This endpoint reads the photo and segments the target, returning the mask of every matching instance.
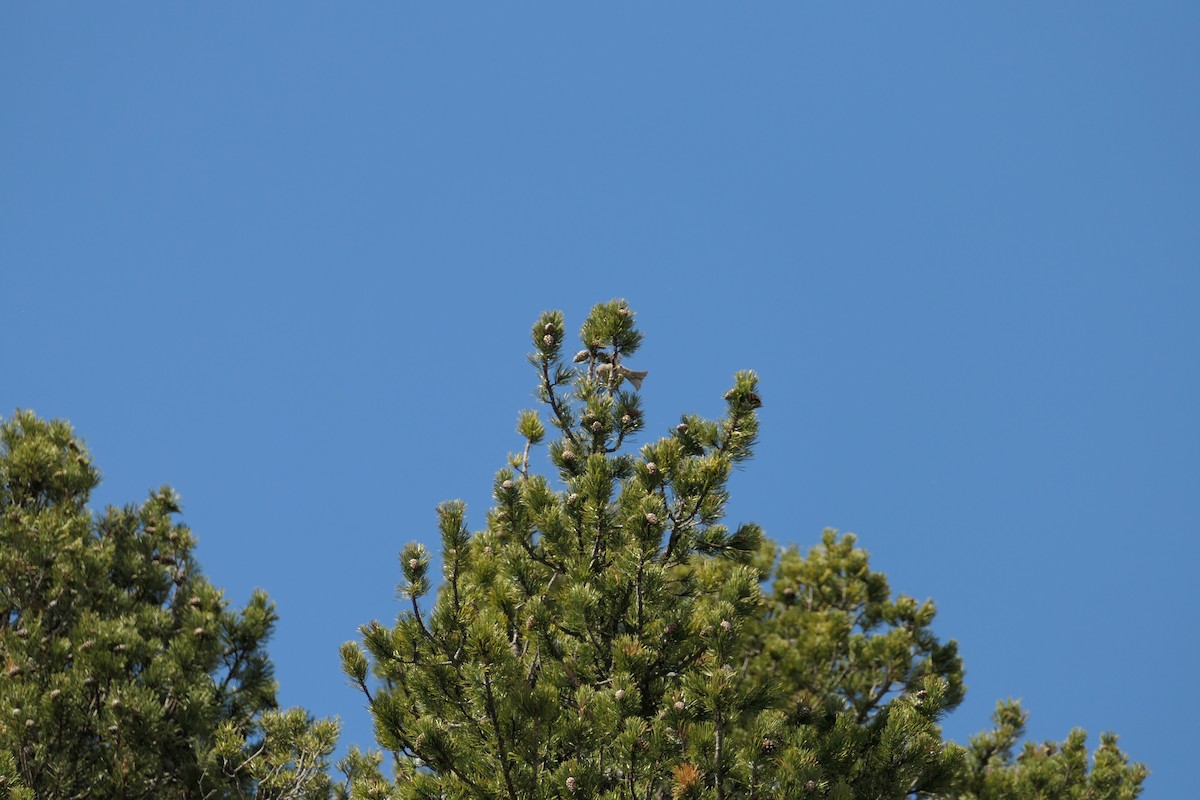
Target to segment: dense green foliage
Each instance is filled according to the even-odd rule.
[[[327,772],[338,726],[276,705],[274,676],[264,648],[277,617],[260,591],[239,611],[200,573],[175,492],[164,486],[139,505],[93,513],[86,504],[100,477],[70,426],[20,411],[0,429],[0,800],[317,798],[610,798],[746,800],[801,797],[878,800],[920,797],[950,800],[1134,800],[1147,770],[1129,762],[1110,733],[1089,753],[1084,732],[1072,731],[1063,743],[1020,744],[1027,717],[1014,702],[999,703],[993,728],[963,747],[943,740],[939,720],[963,700],[963,666],[954,643],[934,636],[934,604],[895,594],[853,537],[828,530],[810,551],[776,548],[755,524],[724,525],[730,472],[753,455],[761,403],[754,373],[738,373],[717,421],[686,414],[669,434],[634,451],[629,444],[645,425],[637,391],[647,375],[628,366],[642,340],[628,306],[616,300],[596,306],[582,327],[583,350],[566,360],[562,314],[545,313],[532,330],[539,399],[557,435],[548,441],[542,414],[523,410],[516,427],[525,445],[497,475],[485,530],[469,533],[461,501],[439,507],[442,586],[430,598],[433,557],[418,543],[400,553],[406,606],[392,627],[373,622],[341,650],[344,668],[367,699],[384,753],[353,750],[341,765],[347,784],[333,787]],[[538,475],[532,460],[543,445],[553,474]]]
[[[893,593],[852,537],[828,532],[812,552],[777,551],[755,524],[723,525],[731,470],[752,456],[761,404],[754,373],[738,373],[720,420],[685,415],[670,434],[633,452],[627,445],[644,424],[637,388],[646,376],[627,365],[642,340],[628,306],[618,300],[596,306],[581,329],[583,350],[565,359],[563,315],[545,313],[532,330],[539,399],[558,435],[545,445],[553,476],[531,470],[531,452],[546,441],[546,426],[536,411],[521,412],[517,427],[526,444],[497,475],[485,530],[469,534],[462,502],[439,507],[442,586],[429,602],[431,553],[412,543],[400,555],[407,606],[392,627],[374,621],[362,629],[363,643],[343,646],[343,667],[366,697],[395,775],[384,777],[382,754],[353,751],[344,764],[350,795],[365,798],[833,798],[943,797],[982,800],[1036,797],[1134,798],[1146,773],[1105,738],[1090,772],[1081,732],[1060,746],[1030,746],[1015,760],[1011,751],[1024,723],[1019,708],[1002,704],[995,729],[965,748],[943,741],[938,720],[963,699],[963,668],[954,644],[933,635],[934,606]]]
[[[1027,715],[1015,702],[999,702],[994,716],[995,730],[972,737],[967,772],[960,784],[962,790],[955,796],[964,800],[1015,800],[1019,798],[1034,798],[1048,800],[1132,800],[1138,796],[1149,771],[1141,764],[1129,764],[1127,756],[1117,747],[1117,737],[1110,733],[1102,734],[1100,746],[1094,752],[1090,769],[1085,733],[1080,729],[1073,730],[1064,742],[1025,743],[1021,753],[1014,756],[1014,750],[1024,730]]]
[[[277,616],[265,595],[257,591],[243,610],[235,611],[197,569],[190,530],[173,520],[180,510],[177,495],[164,486],[142,504],[95,515],[85,505],[100,476],[83,446],[66,423],[42,421],[29,412],[19,412],[0,427],[0,657],[5,671],[0,683],[0,798],[291,798],[313,800],[329,796],[328,760],[337,735],[335,722],[313,722],[302,709],[277,710],[272,667],[263,649]]]

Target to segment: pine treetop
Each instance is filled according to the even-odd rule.
[[[942,741],[939,719],[963,700],[963,668],[954,641],[942,643],[933,633],[934,604],[891,594],[885,575],[874,571],[853,536],[828,531],[806,556],[795,548],[779,551],[752,522],[730,529],[724,522],[731,470],[753,455],[761,403],[755,373],[737,372],[719,420],[687,415],[666,435],[634,450],[634,437],[644,426],[639,389],[654,378],[632,367],[642,336],[626,302],[617,300],[595,306],[580,329],[581,350],[565,357],[565,324],[561,312],[543,313],[530,330],[540,409],[520,412],[516,429],[525,444],[496,475],[485,529],[470,533],[460,500],[440,505],[441,584],[429,605],[431,553],[412,543],[400,553],[404,607],[393,626],[372,622],[341,649],[345,670],[369,702],[380,746],[390,753],[393,780],[382,775],[382,755],[354,751],[343,764],[351,795],[376,798],[792,798],[1015,797],[1035,770]],[[1108,757],[1108,740],[1099,751],[1107,760],[1085,780],[1121,787],[1115,797],[1136,796],[1145,772]],[[531,451],[544,445],[553,472],[541,476],[531,468]],[[547,443],[547,421],[558,435]]]
[[[20,411],[0,426],[0,653],[7,673],[0,683],[0,799],[113,798],[288,798],[318,800],[331,794],[326,767],[338,732],[335,721],[314,721],[302,709],[278,710],[273,668],[264,648],[278,617],[266,595],[257,590],[243,609],[231,609],[223,593],[203,575],[193,555],[195,538],[176,518],[182,510],[178,493],[166,486],[152,492],[145,502],[94,514],[86,506],[100,476],[84,446],[66,422],[41,420],[31,412]]]

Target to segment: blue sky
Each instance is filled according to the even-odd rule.
[[[1192,3],[956,4],[378,4],[6,4],[0,16],[0,415],[21,407],[74,421],[106,475],[94,505],[137,501],[162,482],[180,490],[206,572],[239,603],[261,585],[283,616],[273,645],[283,702],[342,717],[345,743],[371,744],[370,719],[338,670],[337,646],[370,619],[396,615],[397,551],[409,539],[435,542],[435,504],[465,498],[472,527],[482,527],[493,473],[517,447],[516,412],[533,405],[527,330],[542,309],[561,308],[574,329],[594,302],[627,297],[648,339],[634,366],[646,370],[647,440],[688,412],[716,414],[735,369],[757,369],[765,403],[759,456],[734,478],[731,521],[757,520],[777,542],[812,546],[825,526],[855,532],[896,589],[939,603],[938,633],[961,642],[969,694],[945,728],[958,741],[985,727],[997,698],[1022,697],[1036,738],[1062,738],[1072,726],[1117,731],[1130,755],[1152,766],[1147,798],[1188,796],[1185,753],[1194,738],[1197,593],[1200,240],[1200,13]]]

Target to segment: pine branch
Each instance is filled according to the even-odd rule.
[[[490,718],[499,749],[499,758],[508,792],[509,800],[517,800],[517,795],[511,774],[511,770],[508,761],[508,750],[501,730],[489,673],[485,670],[483,675],[487,713]]]
[[[554,391],[554,387],[549,374],[549,360],[542,359],[541,364],[542,383],[547,395],[547,400],[559,423],[560,428],[574,447],[580,448],[579,443],[561,406]]]

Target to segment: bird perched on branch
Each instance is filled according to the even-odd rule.
[[[649,371],[638,371],[632,370],[620,365],[615,365],[608,363],[601,363],[596,368],[597,374],[601,376],[607,377],[611,376],[614,372],[619,376],[628,380],[634,385],[635,389],[640,391],[642,385],[642,381],[647,377]]]

